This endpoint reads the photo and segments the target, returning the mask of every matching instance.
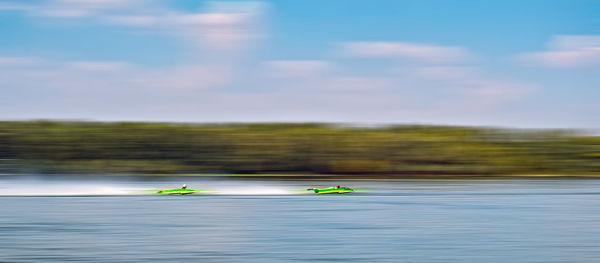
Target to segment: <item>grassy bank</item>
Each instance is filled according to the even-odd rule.
[[[573,130],[526,130],[473,127],[413,126],[358,127],[333,124],[202,124],[70,122],[35,121],[31,122],[0,122],[0,173],[83,174],[127,174],[193,176],[284,177],[310,176],[323,177],[334,176],[357,177],[480,177],[484,176],[537,177],[594,177],[600,174],[600,137]]]

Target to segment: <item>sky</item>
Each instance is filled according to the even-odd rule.
[[[600,0],[501,0],[497,1],[357,0],[201,1],[181,0],[0,0],[0,120],[58,119],[63,120],[193,122],[332,122],[368,124],[424,124],[542,128],[576,128],[600,131]]]

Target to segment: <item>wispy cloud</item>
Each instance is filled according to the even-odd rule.
[[[113,88],[142,92],[171,92],[175,90],[200,90],[213,89],[219,87],[228,81],[230,77],[227,65],[219,65],[215,64],[207,65],[183,65],[166,68],[147,68],[120,61],[55,61],[23,57],[0,57],[0,66],[3,70],[0,75],[0,83],[14,83],[18,86],[30,89],[51,89],[57,92],[63,92],[71,90],[85,90],[93,92],[100,92],[105,91],[109,93]]]
[[[421,76],[427,78],[449,80],[459,80],[468,78],[472,76],[477,69],[472,66],[425,66],[421,67],[415,67],[414,72],[417,76]]]
[[[174,30],[183,36],[194,41],[199,44],[208,46],[215,49],[224,49],[228,50],[242,48],[251,41],[262,36],[260,23],[261,15],[263,17],[264,7],[258,4],[254,6],[248,5],[246,9],[234,8],[226,4],[211,5],[205,13],[183,14],[170,14],[160,18],[163,26],[169,29]]]
[[[0,10],[4,10],[23,11],[31,10],[36,7],[35,6],[27,3],[23,3],[21,0],[20,2],[14,1],[10,1],[6,2],[0,2]]]
[[[44,16],[60,18],[72,18],[97,17],[105,15],[109,13],[130,12],[134,12],[141,8],[145,8],[150,1],[136,0],[47,0],[35,2],[29,5],[23,5],[20,9],[27,11],[31,14],[37,16]]]
[[[362,93],[366,92],[371,93],[374,91],[391,87],[393,81],[388,77],[382,77],[362,76],[358,74],[351,74],[338,66],[336,62],[324,60],[279,60],[277,61],[268,61],[260,74],[266,75],[270,77],[271,85],[275,84],[281,87],[290,88],[304,91],[323,92],[330,92],[342,97],[342,93]]]
[[[472,55],[463,48],[454,46],[444,46],[432,44],[428,44],[405,42],[366,41],[361,41],[357,42],[349,42],[341,44],[341,54],[351,57],[373,58],[396,59],[406,59],[418,62],[433,63],[455,63],[467,61],[471,59]]]
[[[527,64],[548,67],[564,68],[587,67],[596,67],[600,66],[600,35],[573,35],[571,36],[555,36],[549,43],[549,48],[547,51],[535,52],[519,55],[519,60]]]
[[[262,36],[261,20],[266,10],[264,2],[208,2],[202,12],[183,12],[161,5],[159,1],[141,0],[47,0],[26,4],[15,2],[0,2],[0,10],[6,10],[23,11],[33,17],[41,19],[45,18],[64,19],[74,20],[83,18],[102,23],[124,26],[134,29],[150,30],[179,37],[185,41],[191,42],[195,45],[218,50],[232,50],[241,48],[248,45],[248,41],[256,39]]]
[[[352,63],[342,65],[334,60],[285,60],[268,62],[268,73],[284,79],[280,82],[276,82],[278,86],[307,91],[311,90],[334,96],[347,98],[352,97],[352,101],[370,98],[400,99],[405,106],[415,108],[420,106],[411,105],[410,98],[424,98],[436,94],[436,99],[427,99],[429,105],[437,105],[443,108],[458,104],[463,108],[473,107],[481,111],[487,108],[497,108],[509,103],[526,98],[538,90],[538,85],[491,76],[471,60],[474,56],[467,48],[438,45],[424,45],[401,42],[352,42],[343,44],[342,53],[346,55],[345,60],[356,58],[383,58],[397,60],[408,59],[419,63],[402,64],[394,70],[396,66],[382,65],[375,75],[364,74],[360,64]]]
[[[34,65],[40,63],[40,59],[35,58],[31,57],[0,57],[0,67],[7,67],[11,68],[16,67],[27,66]]]
[[[279,60],[275,61],[268,61],[264,63],[268,66],[264,69],[273,75],[284,77],[312,77],[324,74],[331,70],[333,66],[330,62],[322,60]]]
[[[108,62],[86,61],[76,61],[68,63],[68,64],[75,69],[89,71],[120,71],[125,69],[129,67],[128,63],[120,62]]]
[[[477,107],[486,107],[495,106],[504,103],[522,99],[532,94],[538,89],[537,85],[533,84],[507,80],[491,77],[483,73],[479,68],[472,66],[427,66],[425,67],[415,67],[412,71],[414,76],[421,77],[429,81],[439,81],[448,86],[454,87],[451,93],[458,94],[461,101],[465,101],[465,105],[477,105]]]
[[[432,92],[443,92],[446,96],[444,104],[460,101],[463,108],[471,105],[480,109],[488,107],[496,107],[507,103],[525,98],[532,94],[538,89],[537,85],[490,76],[481,66],[474,63],[476,55],[464,47],[400,42],[363,41],[344,43],[342,47],[342,53],[351,58],[380,58],[396,60],[409,60],[417,63],[401,64],[395,71],[397,76],[390,75],[386,77],[389,83],[396,83],[388,86],[407,87],[417,89],[421,87],[439,87],[430,90]]]
[[[335,39],[324,39],[322,43],[333,42],[336,50],[312,50],[317,56],[306,55],[310,45],[287,57],[282,51],[305,44],[296,38],[297,43],[292,45],[287,41],[280,42],[282,37],[264,38],[268,7],[262,2],[208,2],[197,9],[169,7],[169,1],[135,0],[49,0],[4,2],[0,0],[0,9],[23,13],[27,18],[51,27],[72,24],[96,26],[101,23],[119,32],[141,33],[176,39],[184,48],[182,61],[167,65],[140,65],[133,61],[89,60],[78,55],[71,61],[58,61],[47,58],[8,56],[0,58],[0,84],[9,96],[0,105],[0,118],[53,118],[90,117],[102,119],[120,119],[184,121],[318,121],[383,122],[456,122],[464,120],[483,120],[474,124],[495,124],[498,118],[510,123],[522,113],[515,106],[531,109],[543,99],[550,101],[545,90],[532,83],[535,77],[508,76],[509,68],[486,62],[465,46],[448,45],[442,42],[422,43],[409,41],[371,41],[339,42]],[[587,67],[598,65],[599,36],[558,36],[551,41],[547,50],[522,55],[521,59],[531,64],[558,67]],[[246,48],[262,44],[261,39],[273,40],[268,47],[285,43],[288,47],[256,52]],[[92,50],[87,54],[97,58],[103,55]],[[37,54],[49,54],[46,49]],[[588,112],[595,109],[591,103]],[[67,37],[63,41],[74,41]]]

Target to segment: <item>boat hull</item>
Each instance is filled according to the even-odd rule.
[[[319,194],[341,194],[350,193],[354,192],[354,190],[350,188],[344,187],[337,188],[333,187],[329,187],[331,188],[323,188],[321,189],[317,188],[313,188],[314,193]]]
[[[186,195],[193,194],[198,192],[198,190],[194,189],[164,189],[156,192],[157,194],[168,195]]]

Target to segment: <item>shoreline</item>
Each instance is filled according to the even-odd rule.
[[[151,178],[155,179],[162,178],[204,178],[225,179],[229,178],[244,179],[318,179],[365,180],[374,179],[372,180],[391,179],[421,179],[432,180],[455,179],[471,179],[476,180],[499,179],[600,179],[600,174],[517,174],[495,175],[460,175],[438,174],[413,174],[391,175],[355,174],[350,175],[346,174],[333,175],[331,174],[225,174],[203,173],[162,174],[108,173],[91,173],[87,174],[69,173],[63,173],[59,174],[53,173],[0,173],[0,178],[15,177],[13,178],[24,177],[61,178],[79,178],[83,179],[88,178],[124,178],[128,177],[133,178]]]

